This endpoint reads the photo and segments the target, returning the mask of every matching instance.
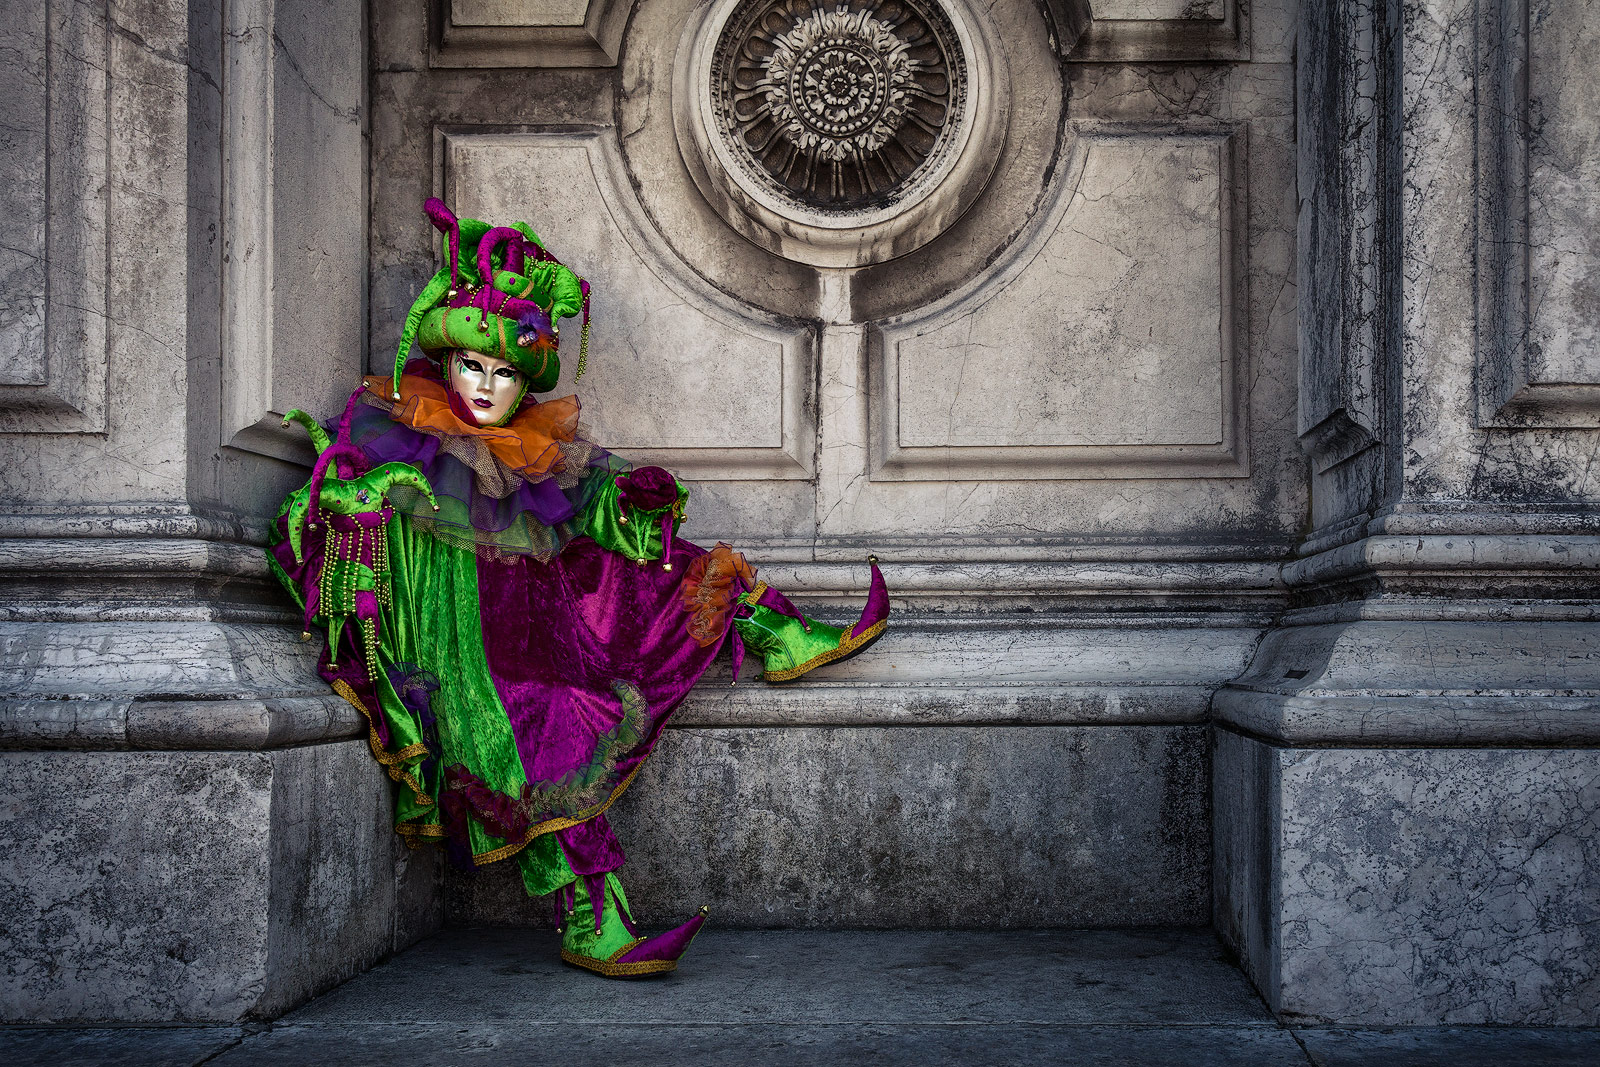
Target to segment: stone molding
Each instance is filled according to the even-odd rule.
[[[108,119],[109,85],[128,93],[128,71],[118,64],[108,34],[108,3],[53,0],[17,7],[7,32],[19,38],[15,55],[36,65],[32,70],[19,66],[5,77],[3,124],[17,154],[12,174],[19,179],[4,199],[11,244],[0,260],[0,282],[8,308],[0,317],[6,336],[0,344],[0,433],[104,433],[107,427],[108,322],[113,318],[107,260],[111,202],[107,171],[116,132]]]
[[[1246,394],[1248,346],[1246,242],[1239,231],[1248,217],[1243,130],[1218,125],[1148,126],[1136,124],[1079,123],[1071,160],[1051,199],[995,267],[926,308],[873,325],[867,330],[871,478],[876,481],[940,481],[980,472],[1008,479],[1248,478],[1249,405]],[[1219,416],[1207,436],[1190,443],[1082,443],[1003,445],[904,444],[900,360],[901,349],[942,330],[961,332],[972,342],[971,321],[1002,300],[1047,253],[1060,256],[1054,245],[1062,233],[1074,234],[1073,218],[1086,202],[1081,185],[1093,153],[1100,147],[1144,142],[1154,145],[1211,145],[1216,153],[1218,256],[1215,289],[1218,323],[1215,396]],[[989,347],[975,345],[987,359]]]
[[[1211,704],[1214,721],[1255,737],[1290,746],[1367,745],[1478,746],[1512,744],[1557,746],[1600,744],[1600,620],[1585,622],[1480,618],[1473,620],[1376,620],[1290,627],[1268,632],[1248,671],[1218,691]]]
[[[739,233],[778,256],[819,267],[855,267],[894,258],[932,241],[962,214],[983,190],[998,161],[1010,105],[1009,76],[986,14],[959,0],[912,0],[891,23],[879,20],[872,0],[851,0],[848,14],[814,11],[791,0],[717,0],[688,21],[679,43],[674,75],[673,112],[679,150],[692,178],[713,208]],[[922,45],[912,50],[898,34],[906,19],[913,19],[938,42],[936,58]],[[826,77],[850,81],[833,118],[827,118]],[[829,195],[820,200],[816,182],[786,177],[834,168]],[[874,88],[872,108],[846,114],[861,80]],[[747,120],[766,133],[758,153],[739,124]],[[833,190],[855,170],[865,191]],[[760,59],[747,50],[748,39],[762,40]],[[775,141],[785,162],[765,153]],[[765,22],[772,22],[774,38],[766,38]],[[902,140],[915,151],[895,150]],[[882,189],[871,176],[881,169]],[[929,104],[941,92],[950,99]],[[880,169],[871,161],[888,156]]]
[[[1198,61],[1247,61],[1251,58],[1249,0],[1211,0],[1185,5],[1181,17],[1118,17],[1117,5],[1100,3],[1093,22],[1087,26],[1069,58],[1074,63],[1132,63]]]
[[[1534,262],[1556,235],[1535,233],[1535,208],[1553,217],[1558,208],[1559,195],[1535,188],[1533,149],[1545,139],[1555,140],[1563,120],[1561,101],[1534,99],[1535,33],[1572,35],[1561,47],[1571,51],[1580,37],[1593,41],[1596,29],[1570,13],[1557,14],[1539,0],[1486,0],[1478,5],[1475,109],[1478,166],[1476,268],[1477,278],[1477,425],[1484,427],[1517,428],[1549,427],[1600,428],[1600,380],[1575,380],[1559,374],[1553,381],[1540,374],[1534,304],[1541,299],[1538,273],[1553,274],[1559,264]],[[1547,221],[1581,244],[1585,235],[1577,227],[1594,220],[1569,217]],[[1593,182],[1578,160],[1564,160],[1577,171],[1554,176],[1582,188]],[[1581,265],[1590,253],[1563,249],[1558,254]],[[1540,10],[1539,28],[1530,26],[1530,10]],[[1584,298],[1580,292],[1568,295],[1568,300]]]
[[[348,739],[366,735],[365,721],[352,705],[334,693],[269,699],[173,700],[14,699],[0,694],[0,750],[182,750],[255,751]]]
[[[632,0],[571,0],[545,5],[538,12],[526,12],[513,0],[422,0],[429,5],[430,36],[429,63],[435,68],[507,68],[612,67],[618,64],[624,30],[633,7]]]

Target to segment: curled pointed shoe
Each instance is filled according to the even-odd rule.
[[[676,969],[678,962],[704,924],[706,916],[704,909],[688,921],[664,933],[648,937],[637,937],[604,960],[563,950],[562,957],[564,961],[610,978],[640,978],[667,973]]]
[[[744,644],[763,657],[763,680],[777,685],[794,681],[818,667],[847,659],[869,648],[885,631],[890,608],[886,586],[875,557],[869,557],[871,576],[867,603],[859,620],[849,630],[833,626],[805,617],[779,592],[762,582],[744,596],[734,623]]]
[[[677,963],[705,922],[705,909],[685,923],[662,934],[651,937],[641,936],[632,918],[622,887],[614,874],[606,874],[603,880],[597,877],[587,886],[583,880],[573,885],[574,905],[567,914],[563,930],[561,957],[564,962],[610,978],[640,978],[667,973],[676,969]],[[597,919],[594,906],[597,897],[602,901]]]

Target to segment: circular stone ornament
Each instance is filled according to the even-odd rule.
[[[994,48],[986,19],[955,0],[716,0],[689,21],[678,51],[672,110],[681,153],[701,193],[736,230],[768,250],[795,261],[826,267],[859,267],[903,255],[934,239],[970,207],[993,173],[1004,139],[1008,92],[1004,62]]]

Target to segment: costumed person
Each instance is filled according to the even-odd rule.
[[[735,682],[747,647],[761,657],[767,682],[786,682],[867,648],[886,627],[889,597],[874,559],[866,608],[856,625],[841,629],[808,618],[725,543],[707,551],[676,536],[689,491],[662,467],[634,467],[583,437],[576,396],[536,401],[559,383],[559,320],[582,315],[575,381],[586,367],[590,287],[550,254],[526,223],[503,228],[456,216],[434,198],[424,208],[442,238],[445,262],[407,313],[392,377],[367,377],[336,424],[325,429],[299,410],[286,417],[308,430],[318,454],[311,478],[280,509],[268,552],[274,572],[304,611],[304,637],[324,636],[320,675],[367,718],[371,751],[397,783],[396,828],[411,845],[441,841],[453,862],[467,870],[505,859],[516,863],[529,895],[556,894],[563,960],[613,978],[670,972],[704,922],[705,910],[663,935],[641,937],[617,875],[625,856],[603,813],[630,784],[670,716],[724,645],[730,646]],[[415,343],[427,357],[408,360]]]

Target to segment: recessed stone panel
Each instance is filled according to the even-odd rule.
[[[1085,136],[1079,178],[1007,266],[922,313],[885,323],[878,343],[882,388],[875,397],[877,477],[946,477],[952,468],[993,468],[1018,477],[1059,477],[1066,469],[1111,459],[1168,468],[1201,463],[1209,473],[1236,466],[1232,312],[1231,147],[1225,134],[1162,133]]]
[[[720,923],[764,927],[976,927],[1105,926],[1204,923],[1209,910],[1209,833],[1205,728],[1196,726],[674,729],[610,815],[630,858],[622,875],[640,920],[654,924],[706,904]],[[449,906],[455,921],[544,923],[549,909],[527,899],[514,870],[489,869],[451,881]]]
[[[1556,384],[1600,384],[1600,151],[1600,81],[1591,76],[1591,58],[1600,52],[1600,24],[1579,6],[1553,0],[1533,0],[1529,4],[1529,110],[1528,239],[1531,378],[1534,382]]]
[[[596,439],[639,460],[659,462],[699,478],[804,478],[810,474],[813,430],[809,417],[811,332],[739,305],[705,284],[648,232],[609,134],[447,135],[443,149],[447,195],[458,215],[497,220],[526,219],[555,254],[593,285],[593,316],[587,372],[579,385],[586,421]],[[577,324],[573,319],[564,333],[562,393],[570,389],[577,366]]]

